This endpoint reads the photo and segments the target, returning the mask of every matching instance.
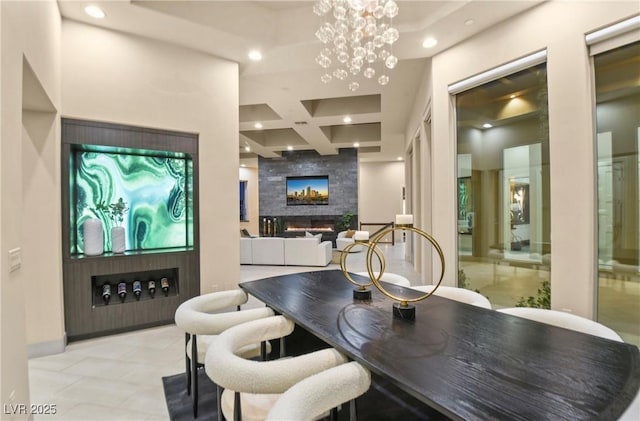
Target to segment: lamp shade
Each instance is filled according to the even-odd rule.
[[[411,214],[398,214],[400,215],[396,215],[395,224],[398,225],[412,225],[413,223],[413,215]]]

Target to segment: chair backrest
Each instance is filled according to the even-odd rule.
[[[248,360],[238,356],[242,347],[255,343],[274,339],[288,335],[293,331],[294,323],[283,316],[274,316],[241,324],[226,330],[213,340],[207,351],[205,359],[205,369],[208,376],[217,384],[224,388],[240,392],[258,394],[269,394],[282,393],[299,381],[305,378],[324,370],[347,362],[347,358],[336,350],[331,348],[291,358],[263,362]]]
[[[371,382],[370,371],[355,362],[350,362],[321,372],[303,380],[293,386],[280,396],[268,414],[266,420],[315,420],[328,411],[363,394],[369,389]]]
[[[553,310],[523,307],[508,308],[499,309],[496,311],[536,321],[543,323],[576,331],[620,342],[623,342],[620,336],[613,330],[597,322],[569,313]]]
[[[182,303],[175,312],[175,322],[178,327],[187,333],[199,335],[214,335],[240,323],[260,318],[273,316],[273,310],[267,307],[238,311],[220,312],[226,309],[232,309],[247,302],[248,296],[242,289],[215,292],[194,297]]]
[[[483,295],[473,291],[463,288],[444,286],[440,285],[435,291],[433,295],[439,296],[453,300],[484,308],[491,309],[492,307],[490,301]],[[435,285],[425,285],[423,286],[415,286],[411,288],[424,292],[430,292],[434,290]]]
[[[409,280],[403,276],[393,273],[388,272],[384,272],[381,281],[387,282],[399,285],[405,287],[410,287],[411,285]],[[370,277],[369,276],[368,272],[357,272],[356,274],[366,277]],[[376,277],[379,275],[379,272],[373,272]]]

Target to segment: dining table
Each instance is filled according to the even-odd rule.
[[[415,321],[394,317],[392,309],[394,302],[371,285],[371,300],[354,300],[354,285],[348,282],[341,270],[320,270],[272,277],[240,283],[242,289],[327,344],[333,347],[446,418],[457,420],[617,420],[633,400],[640,386],[640,354],[637,346],[545,324],[433,295],[415,303]],[[421,291],[383,282],[384,288],[395,296],[413,298],[423,295]],[[369,280],[352,273],[352,279],[365,283]]]

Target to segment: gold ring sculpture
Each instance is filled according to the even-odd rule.
[[[380,265],[380,272],[379,277],[381,277],[384,272],[385,266],[385,260],[381,250],[377,247],[370,247],[369,242],[367,241],[354,241],[353,243],[349,244],[342,250],[340,258],[340,266],[343,274],[347,280],[358,287],[358,289],[354,291],[354,298],[359,299],[370,299],[371,297],[370,291],[365,288],[371,286],[374,282],[370,282],[365,284],[361,284],[357,282],[351,277],[346,268],[346,260],[352,248],[358,245],[364,246],[368,248],[368,250],[373,250],[378,258]]]
[[[380,232],[367,242],[360,241],[348,245],[343,251],[341,255],[341,269],[345,277],[350,282],[359,287],[359,291],[366,291],[370,296],[370,292],[365,290],[367,286],[374,284],[378,290],[386,296],[398,302],[393,309],[394,316],[410,320],[415,320],[415,307],[409,304],[415,302],[423,300],[433,295],[441,283],[445,272],[445,262],[443,252],[438,242],[428,233],[410,224],[398,224]],[[427,240],[434,248],[437,252],[439,256],[441,264],[441,273],[437,283],[433,290],[415,298],[406,298],[395,295],[387,291],[382,285],[380,281],[383,275],[386,265],[383,252],[378,248],[378,244],[386,235],[398,230],[414,232]],[[350,250],[358,244],[367,246],[366,265],[368,274],[371,282],[367,284],[360,284],[354,281],[348,273],[346,269],[346,258]],[[377,277],[373,269],[372,259],[374,252],[378,258],[380,265],[380,271]],[[358,291],[354,291],[354,298],[355,298]]]

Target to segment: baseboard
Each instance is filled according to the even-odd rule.
[[[62,353],[64,352],[67,341],[66,338],[66,332],[63,337],[57,340],[42,342],[37,343],[28,345],[28,359],[34,358]]]

